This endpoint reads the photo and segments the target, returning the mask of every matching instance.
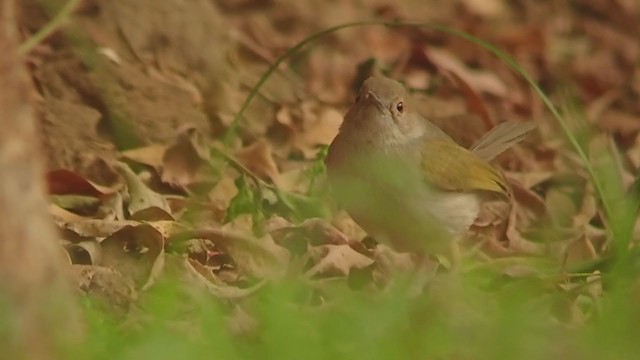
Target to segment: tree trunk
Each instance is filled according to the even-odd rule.
[[[46,359],[57,358],[60,354],[57,350],[67,336],[75,337],[77,332],[75,309],[69,286],[65,280],[62,252],[57,241],[56,231],[49,218],[43,177],[43,162],[39,153],[33,109],[30,103],[31,85],[21,57],[18,52],[18,38],[15,13],[15,2],[11,0],[0,1],[0,89],[0,325],[0,357],[15,359]]]

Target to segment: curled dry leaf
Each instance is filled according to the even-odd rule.
[[[544,254],[546,250],[544,244],[535,243],[525,238],[517,227],[518,202],[513,202],[510,210],[505,233],[505,237],[508,241],[508,248],[519,254],[540,255]]]
[[[104,200],[102,205],[98,211],[99,214],[101,214],[101,218],[105,220],[125,220],[124,209],[124,200],[120,192],[117,192],[108,197]]]
[[[84,221],[88,219],[86,218],[66,210],[55,204],[49,204],[49,213],[54,219],[58,223],[73,222]]]
[[[348,276],[352,268],[362,269],[372,264],[373,260],[362,254],[356,251],[348,245],[325,245],[313,247],[309,250],[309,256],[317,263],[303,275],[309,279],[316,276]]]
[[[71,264],[90,265],[101,265],[102,257],[102,249],[99,243],[94,240],[89,240],[87,241],[83,241],[76,243],[70,243],[65,245],[64,248],[68,254],[71,262]]]
[[[542,218],[548,215],[549,211],[546,204],[541,196],[536,193],[529,188],[522,186],[519,182],[512,180],[508,178],[509,184],[512,190],[513,196],[516,202],[521,205],[522,209],[527,209],[532,211],[538,218]]]
[[[598,254],[591,241],[585,234],[577,239],[569,243],[565,251],[564,262],[563,260],[564,265],[568,265],[584,263],[584,262],[594,260],[598,258]]]
[[[47,180],[48,188],[50,194],[63,195],[69,194],[101,197],[116,192],[116,189],[111,188],[95,184],[81,176],[71,171],[64,169],[59,169],[48,172],[46,176]]]
[[[286,249],[276,244],[269,235],[258,238],[223,229],[199,229],[192,231],[187,231],[176,234],[169,240],[173,242],[196,238],[207,239],[214,243],[217,247],[231,256],[241,273],[258,278],[275,278],[283,276],[289,262],[290,254]]]
[[[167,255],[166,260],[166,272],[177,275],[180,280],[180,284],[187,286],[192,286],[198,289],[204,290],[215,297],[220,299],[233,300],[241,299],[251,295],[265,285],[264,281],[245,289],[240,288],[228,285],[218,279],[205,267],[195,261],[191,260],[184,256],[174,255]]]
[[[477,218],[474,222],[473,225],[478,227],[493,226],[497,225],[505,221],[508,215],[509,211],[509,205],[506,201],[497,200],[495,201],[487,201],[482,204],[480,213]]]
[[[161,233],[148,224],[141,224],[137,226],[127,226],[116,232],[101,242],[103,250],[103,264],[108,267],[116,269],[130,278],[139,286],[149,287],[149,283],[156,278],[160,271],[164,262],[164,239]]]
[[[138,296],[133,281],[128,277],[123,276],[121,272],[115,269],[100,266],[88,265],[73,265],[70,270],[75,279],[78,289],[86,295],[97,300],[108,308],[115,311],[115,313],[125,313],[131,304],[136,301]]]

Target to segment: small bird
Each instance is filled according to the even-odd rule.
[[[449,248],[449,243],[462,237],[478,216],[481,204],[485,199],[497,196],[507,198],[510,193],[507,183],[501,172],[489,164],[492,159],[520,140],[537,125],[533,122],[506,122],[497,126],[478,141],[470,150],[463,148],[436,126],[424,118],[417,112],[410,94],[400,82],[384,77],[370,77],[364,82],[354,103],[346,114],[338,134],[330,145],[326,159],[328,179],[338,202],[365,231],[379,241],[390,245],[399,251],[440,252]]]

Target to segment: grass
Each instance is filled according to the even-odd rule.
[[[414,358],[443,359],[538,359],[561,358],[590,359],[623,358],[640,350],[634,330],[639,318],[632,298],[620,295],[605,297],[601,312],[583,326],[572,328],[557,320],[568,315],[564,306],[571,300],[560,294],[553,294],[533,283],[508,283],[499,290],[483,290],[470,280],[460,280],[451,289],[450,279],[441,279],[448,282],[427,296],[412,299],[405,296],[405,288],[398,286],[383,292],[353,292],[338,288],[331,289],[331,301],[316,307],[300,306],[300,293],[308,290],[299,282],[276,284],[243,304],[259,323],[258,328],[240,336],[230,336],[228,330],[228,306],[204,297],[199,299],[196,311],[186,313],[189,324],[178,324],[176,314],[181,313],[182,303],[168,291],[154,307],[155,318],[131,329],[123,330],[100,314],[94,314],[86,347],[66,358],[112,358],[135,359],[144,358],[167,359],[181,358],[200,359],[210,358],[233,359],[410,359]]]

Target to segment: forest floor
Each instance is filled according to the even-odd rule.
[[[450,358],[496,358],[536,353],[532,358],[566,355],[579,348],[577,359],[601,355],[576,340],[558,340],[556,334],[589,329],[612,313],[638,320],[625,306],[606,312],[611,299],[605,274],[619,275],[618,256],[632,255],[640,236],[635,203],[640,159],[640,4],[626,0],[539,1],[527,0],[383,1],[173,0],[97,1],[81,1],[63,28],[29,51],[27,62],[33,81],[41,145],[48,162],[52,217],[59,228],[78,289],[135,332],[153,322],[148,316],[158,311],[157,293],[182,300],[171,304],[171,330],[195,327],[189,322],[204,315],[194,289],[216,300],[229,333],[244,340],[260,338],[254,354],[299,354],[310,348],[320,358],[375,351],[378,358],[403,358],[429,355]],[[533,120],[539,125],[534,134],[495,160],[514,190],[514,202],[487,202],[463,244],[462,288],[454,286],[445,270],[424,289],[422,307],[408,306],[393,280],[415,268],[414,256],[375,242],[334,204],[326,183],[323,159],[362,80],[372,73],[383,73],[404,83],[419,100],[420,112],[467,148],[499,122]],[[483,39],[512,56],[560,110],[561,124],[520,73],[481,45],[432,27],[361,25],[330,32],[286,57],[245,107],[245,103],[263,74],[288,50],[313,34],[333,26],[365,19],[441,24]],[[52,20],[64,1],[21,1],[20,28],[25,40]],[[622,354],[637,348],[620,327],[610,342]],[[630,300],[639,297],[638,268],[630,265],[623,273],[631,275]],[[229,355],[223,335],[214,343]],[[513,339],[512,350],[496,344]],[[476,332],[468,340],[461,328]],[[467,349],[457,341],[470,340]]]

